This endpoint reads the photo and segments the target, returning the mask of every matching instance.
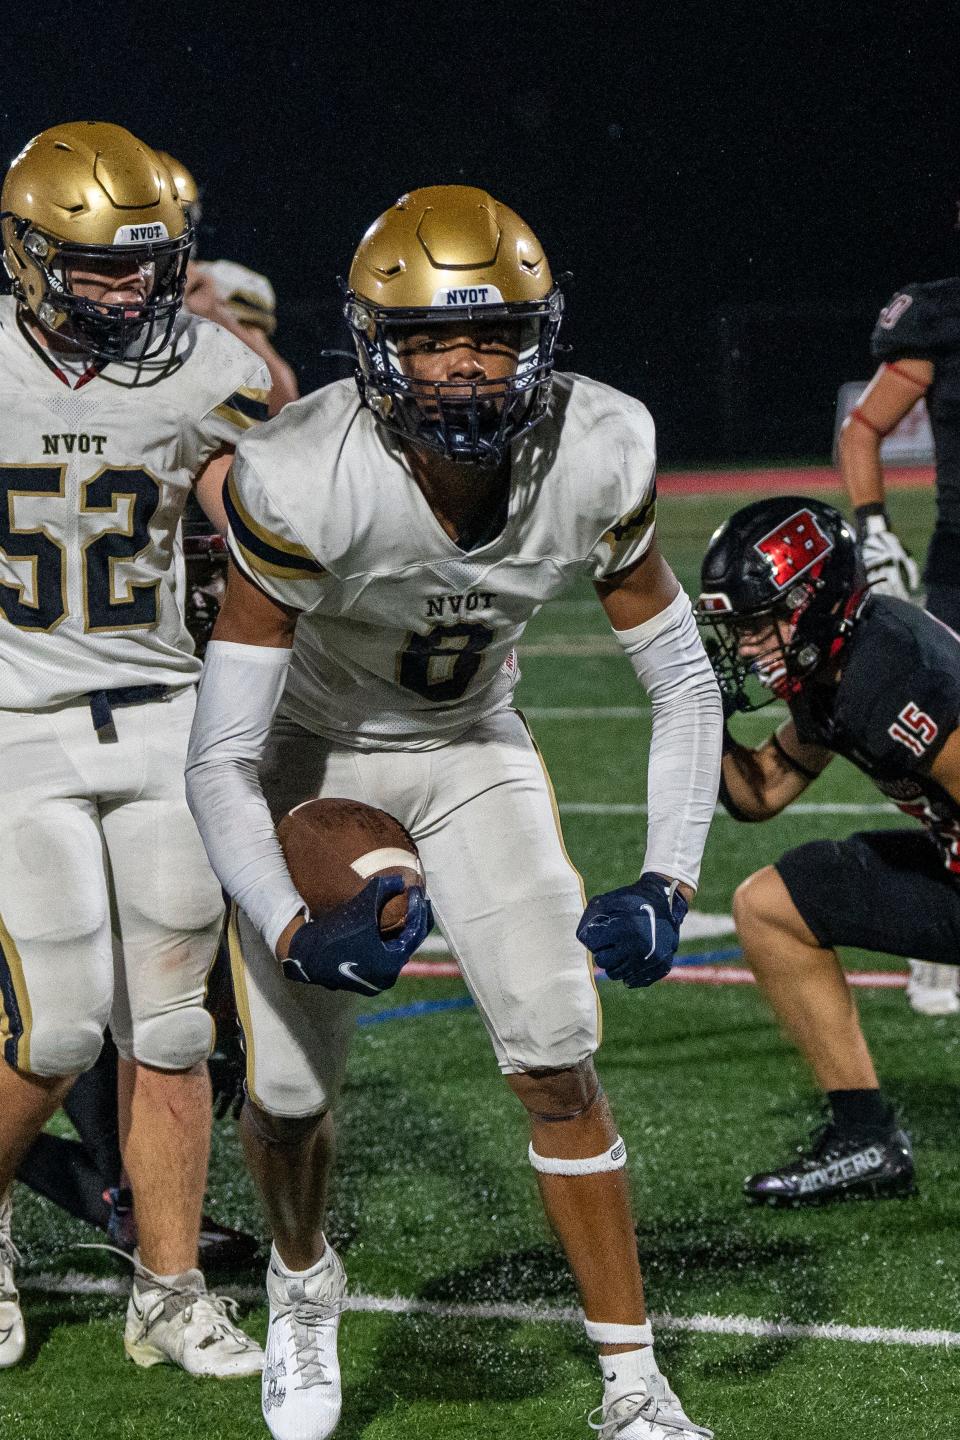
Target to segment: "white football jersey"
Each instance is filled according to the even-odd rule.
[[[401,444],[361,406],[353,379],[336,382],[286,407],[268,427],[243,437],[225,490],[231,554],[246,575],[275,600],[301,610],[282,713],[314,732],[360,748],[429,748],[445,743],[486,715],[509,704],[519,675],[515,648],[530,617],[584,573],[597,580],[636,561],[652,543],[655,514],[654,424],[643,404],[596,381],[572,374],[556,375],[547,416],[513,445],[508,515],[501,531],[487,542],[463,551],[444,531],[410,473]]]
[[[195,681],[200,665],[184,625],[173,560],[178,524],[190,487],[211,456],[267,415],[268,374],[256,355],[219,325],[181,314],[170,348],[142,366],[113,363],[79,376],[59,368],[19,321],[14,297],[2,297],[0,309],[0,709],[50,708],[92,691],[149,684],[183,685]]]

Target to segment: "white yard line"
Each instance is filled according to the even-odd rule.
[[[525,706],[520,707],[524,716],[531,721],[561,721],[616,720],[637,719],[650,716],[652,708],[648,705],[633,706],[575,707],[555,707]]]
[[[805,1324],[740,1315],[696,1314],[688,1317],[668,1314],[650,1316],[656,1328],[683,1332],[762,1338],[811,1339],[873,1345],[897,1345],[924,1348],[960,1348],[960,1331],[841,1325],[835,1323]],[[521,1304],[449,1304],[399,1296],[385,1297],[356,1294],[347,1296],[344,1308],[352,1312],[404,1315],[427,1315],[442,1319],[513,1321],[523,1323],[582,1324],[582,1313],[578,1308]],[[119,1277],[97,1277],[70,1271],[62,1276],[42,1273],[17,1277],[20,1290],[74,1296],[111,1296],[127,1298],[129,1282]],[[266,1297],[262,1286],[229,1286],[229,1293],[244,1304],[263,1305]]]
[[[550,612],[561,611],[568,613],[576,613],[600,615],[603,613],[598,599],[594,597],[581,599],[572,598],[551,600],[546,603]]]
[[[519,653],[521,664],[525,658],[608,657],[623,656],[624,652],[618,641],[611,635],[589,635],[578,641],[569,637],[550,637],[543,640],[528,643],[520,642]]]
[[[650,716],[652,708],[648,705],[630,706],[570,706],[548,707],[521,705],[522,712],[528,720],[574,722],[579,721],[636,719]],[[754,718],[767,722],[772,719],[785,717],[787,713],[785,705],[773,704],[756,711],[744,712],[742,717],[749,720]]]
[[[689,912],[684,920],[683,937],[685,943],[695,940],[708,939],[718,939],[734,933],[735,927],[732,915],[725,913],[712,913],[694,909]],[[440,932],[436,930],[429,934],[418,950],[418,954],[448,955],[449,951],[446,940]]]
[[[866,816],[898,813],[895,806],[888,802],[866,803],[842,802],[798,802],[790,805],[784,815],[839,815]],[[647,815],[648,805],[640,803],[574,802],[559,802],[560,814],[583,815]],[[731,818],[723,808],[719,806],[715,809],[716,818]]]

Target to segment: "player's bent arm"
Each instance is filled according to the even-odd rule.
[[[688,902],[696,890],[704,847],[717,796],[723,726],[720,692],[692,615],[690,602],[654,542],[636,565],[596,582],[597,592],[616,635],[652,704],[653,728],[648,763],[648,812],[647,845],[642,868],[680,882],[680,892]]]
[[[186,796],[213,868],[226,892],[238,902],[279,958],[284,960],[289,940],[305,919],[306,907],[289,874],[259,779],[259,764],[273,718],[285,684],[297,613],[277,603],[252,584],[231,560],[226,597],[206,653],[186,765]]]
[[[223,487],[234,457],[234,446],[224,446],[210,458],[194,482],[194,490],[199,504],[217,532],[222,535],[226,534],[228,524],[227,517],[222,497]]]
[[[947,740],[933,761],[930,770],[931,776],[937,784],[947,791],[954,801],[960,805],[960,727],[952,731]]]
[[[268,417],[273,418],[286,403],[299,398],[298,384],[292,368],[278,353],[262,330],[251,324],[244,324],[232,311],[229,305],[219,292],[213,275],[201,266],[191,263],[188,267],[188,282],[185,297],[186,306],[193,313],[213,321],[234,335],[263,360],[269,373],[271,382],[268,404]]]
[[[880,367],[843,424],[839,438],[838,451],[842,477],[855,510],[864,505],[883,506],[885,491],[880,449],[882,441],[910,411],[933,381],[933,365],[929,360],[903,359]]]
[[[721,803],[735,819],[747,822],[757,822],[769,819],[778,814],[797,798],[821,772],[832,758],[832,751],[800,742],[792,719],[787,721],[757,749],[744,746],[725,733],[720,792]]]

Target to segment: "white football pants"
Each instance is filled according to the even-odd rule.
[[[209,1055],[213,1025],[203,1006],[206,977],[213,960],[223,913],[221,894],[184,798],[183,769],[195,701],[192,684],[168,700],[115,709],[116,741],[98,739],[86,702],[47,711],[0,711],[0,1042],[7,1062],[25,1073],[68,1077],[94,1065],[108,1024],[120,1053],[161,1069],[184,1070]]]
[[[406,827],[418,845],[434,913],[487,1028],[502,1072],[573,1066],[593,1053],[599,1044],[600,1012],[590,957],[574,936],[584,905],[582,884],[564,849],[549,779],[521,717],[511,709],[489,717],[449,744],[430,750],[358,751],[313,735],[288,720],[276,720],[262,768],[263,788],[276,819],[295,805],[313,797],[345,797],[386,810]],[[246,1036],[248,1089],[253,1101],[272,1114],[297,1118],[325,1110],[335,1101],[343,1078],[357,997],[284,980],[278,962],[242,911],[234,907],[230,946],[238,1008]]]

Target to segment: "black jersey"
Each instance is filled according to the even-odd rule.
[[[929,766],[960,722],[960,637],[913,604],[885,596],[869,596],[843,653],[840,683],[828,686],[807,683],[800,694],[788,702],[800,741],[821,745],[849,760],[872,779],[880,791],[902,810],[923,823],[939,846],[946,868],[960,877],[960,805],[929,776]]]
[[[875,359],[891,363],[901,359],[925,359],[933,363],[934,377],[926,397],[935,447],[938,519],[926,561],[925,577],[931,583],[960,584],[960,277],[928,283],[909,285],[895,295],[881,313],[870,342]]]

